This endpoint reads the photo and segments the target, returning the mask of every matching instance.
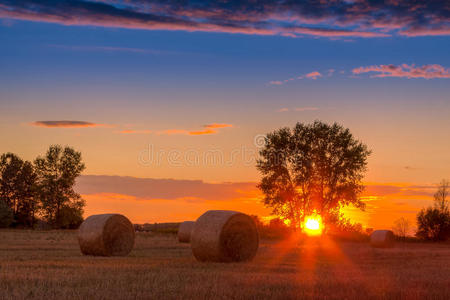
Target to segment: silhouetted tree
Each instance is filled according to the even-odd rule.
[[[441,211],[443,212],[448,211],[449,207],[448,204],[448,200],[447,198],[449,194],[450,189],[450,185],[449,181],[444,179],[441,182],[436,193],[434,195],[435,207]]]
[[[18,224],[32,227],[35,219],[35,214],[38,208],[34,197],[36,176],[32,165],[29,161],[24,161],[16,155],[12,153],[6,153],[0,156],[0,198],[12,211],[16,224]]]
[[[446,180],[442,180],[434,197],[435,204],[434,207],[429,207],[420,211],[417,216],[417,220],[418,230],[416,234],[418,237],[436,241],[449,239],[450,235],[450,213],[448,205],[448,200],[449,182]]]
[[[13,221],[13,213],[10,207],[2,200],[0,200],[0,228],[2,228],[9,227]]]
[[[81,153],[76,151],[70,147],[62,147],[58,145],[51,145],[44,157],[38,157],[35,161],[35,167],[38,178],[38,185],[37,194],[42,206],[42,211],[45,218],[53,227],[60,228],[64,227],[67,228],[76,227],[82,220],[83,207],[85,203],[81,196],[75,192],[73,188],[76,179],[86,167],[82,162]]]
[[[355,139],[349,130],[335,123],[331,125],[318,121],[311,124],[297,123],[293,129],[287,128],[282,128],[266,135],[264,147],[260,151],[260,158],[257,162],[257,167],[263,176],[259,186],[264,194],[264,201],[265,205],[272,208],[274,213],[285,219],[289,219],[294,226],[298,227],[303,223],[305,216],[312,214],[315,210],[326,222],[338,214],[340,208],[351,204],[364,210],[364,203],[358,198],[364,187],[361,183],[370,153],[366,145]]]
[[[409,220],[404,217],[401,217],[395,221],[393,227],[392,227],[394,234],[395,234],[399,237],[406,239],[407,236],[410,230],[411,225]]]

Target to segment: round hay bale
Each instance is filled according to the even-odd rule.
[[[393,247],[395,241],[393,232],[389,230],[377,230],[373,231],[370,237],[370,243],[372,247],[383,248]]]
[[[185,221],[180,224],[177,235],[178,237],[178,241],[182,243],[189,243],[190,241],[191,233],[193,229],[195,222],[196,221]]]
[[[236,211],[212,210],[205,213],[197,219],[191,234],[191,246],[194,257],[199,261],[232,262],[247,261],[252,259],[256,254],[259,243],[259,238],[257,229],[254,220],[248,215]]]
[[[88,217],[81,225],[78,232],[78,239],[81,251],[84,255],[105,256],[125,256],[129,254],[134,247],[135,233],[133,225],[125,216],[118,214],[101,214]]]

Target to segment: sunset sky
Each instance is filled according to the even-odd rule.
[[[260,177],[255,167],[255,160],[261,136],[280,127],[318,120],[341,123],[373,151],[365,181],[367,188],[363,195],[368,207],[366,212],[346,211],[352,219],[369,227],[390,228],[395,219],[404,216],[413,221],[418,210],[431,204],[435,186],[441,179],[450,177],[450,8],[446,1],[367,1],[249,1],[159,1],[129,0],[53,1],[49,0],[11,1],[0,0],[0,153],[13,151],[28,161],[44,153],[50,144],[69,145],[82,152],[87,168],[77,184],[77,190],[87,200],[86,215],[103,212],[121,212],[137,223],[193,220],[207,209],[232,209],[268,217],[271,211],[263,207],[260,194],[255,186]]]

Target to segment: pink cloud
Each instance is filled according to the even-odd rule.
[[[270,81],[269,84],[274,85],[281,85],[284,83],[281,81]]]
[[[322,74],[320,72],[316,71],[309,73],[304,76],[310,79],[316,80],[317,78],[322,77]]]
[[[440,65],[436,64],[424,65],[416,68],[414,64],[410,65],[405,64],[399,65],[392,65],[378,65],[363,67],[356,68],[352,70],[352,73],[356,75],[367,73],[376,73],[370,77],[388,77],[411,78],[423,78],[427,79],[442,78],[450,78],[450,69],[447,69]]]

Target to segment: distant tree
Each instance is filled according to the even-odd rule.
[[[395,221],[393,227],[392,227],[394,234],[395,234],[399,237],[406,239],[411,227],[411,224],[409,220],[404,217],[401,217]]]
[[[62,147],[58,145],[51,145],[45,156],[37,158],[34,162],[38,180],[37,189],[37,194],[40,201],[44,218],[55,228],[72,227],[79,223],[82,218],[83,208],[85,203],[81,196],[75,192],[73,188],[76,179],[86,167],[82,162],[81,153],[76,151],[70,147]]]
[[[13,221],[13,213],[10,207],[2,200],[0,200],[0,228],[2,228],[9,227]]]
[[[441,182],[436,193],[434,195],[435,207],[441,211],[444,212],[449,210],[448,199],[450,188],[450,183],[449,181],[444,179]]]
[[[16,224],[33,227],[35,218],[35,214],[38,208],[35,199],[35,185],[36,177],[33,166],[30,162],[21,160],[17,155],[11,153],[6,153],[0,156],[0,198],[12,211]]]
[[[417,216],[417,220],[418,230],[416,235],[421,238],[437,241],[442,240],[447,240],[450,236],[450,213],[448,205],[449,182],[446,180],[442,180],[434,197],[435,204],[434,207],[429,207],[420,211]]]
[[[349,130],[336,123],[331,125],[318,121],[311,124],[297,123],[293,129],[287,128],[282,128],[266,135],[264,147],[260,151],[260,158],[257,162],[257,167],[263,177],[258,187],[263,191],[265,205],[273,209],[273,213],[285,219],[290,220],[293,226],[300,227],[305,217],[315,212],[321,215],[323,221],[337,220],[340,208],[351,204],[364,210],[365,204],[358,198],[364,187],[361,182],[367,165],[367,159],[371,152],[366,145],[355,139]]]

